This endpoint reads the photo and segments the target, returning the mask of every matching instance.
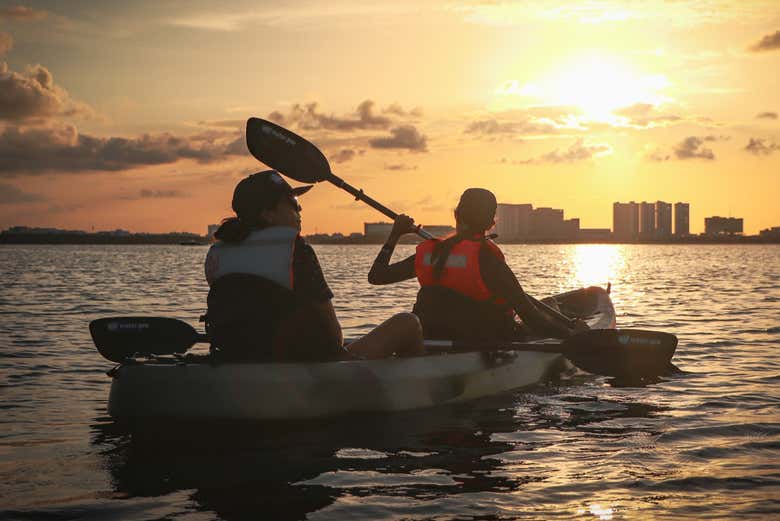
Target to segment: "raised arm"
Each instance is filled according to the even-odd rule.
[[[403,234],[415,232],[417,228],[411,218],[403,214],[398,216],[387,240],[377,255],[368,274],[368,282],[373,285],[385,285],[410,279],[415,276],[415,256],[413,255],[403,260],[393,264],[389,264],[395,247],[398,241]]]

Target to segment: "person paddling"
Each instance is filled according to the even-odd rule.
[[[268,170],[251,175],[241,180],[235,188],[231,205],[237,216],[225,219],[214,235],[217,241],[209,250],[205,263],[206,278],[210,288],[207,299],[206,327],[212,341],[212,348],[217,360],[284,362],[312,362],[361,358],[374,359],[393,355],[411,356],[423,353],[422,335],[419,320],[412,313],[401,313],[392,317],[361,338],[344,347],[342,332],[332,302],[333,294],[326,282],[314,250],[300,235],[302,209],[297,198],[310,190],[311,185],[292,188],[276,171]]]
[[[416,276],[421,285],[413,311],[421,320],[425,338],[483,341],[513,340],[523,333],[515,319],[515,312],[535,334],[565,337],[587,328],[585,322],[571,320],[558,313],[542,310],[528,297],[504,259],[502,252],[485,234],[494,224],[497,203],[493,192],[479,188],[469,188],[463,193],[455,210],[456,232],[448,238],[427,240],[418,245],[415,254],[395,264],[388,263],[399,238],[406,233],[414,233],[417,229],[412,219],[404,214],[398,216],[386,243],[379,252],[368,275],[369,284],[382,285],[410,279]]]

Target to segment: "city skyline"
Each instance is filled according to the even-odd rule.
[[[333,3],[231,1],[220,5],[197,0],[187,6],[143,0],[129,3],[29,1],[22,4],[0,0],[0,229],[16,225],[158,232],[173,229],[202,233],[206,226],[231,215],[230,201],[235,183],[247,174],[264,169],[246,150],[242,128],[250,115],[270,119],[304,136],[323,150],[335,173],[392,209],[412,215],[419,222],[453,223],[452,212],[463,189],[476,186],[492,190],[500,200],[525,200],[537,207],[564,207],[587,228],[610,228],[614,200],[688,201],[691,206],[690,233],[704,232],[703,216],[741,215],[748,235],[780,224],[776,198],[780,157],[780,11],[776,1],[619,1],[575,3],[558,0],[490,2],[337,1]],[[356,232],[379,215],[332,186],[323,183],[302,197],[304,233]]]

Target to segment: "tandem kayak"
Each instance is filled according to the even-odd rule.
[[[314,418],[360,412],[384,412],[417,409],[466,401],[536,384],[555,371],[567,367],[563,355],[549,350],[561,340],[537,338],[524,341],[524,350],[496,349],[466,352],[439,352],[418,357],[341,361],[321,363],[211,363],[191,357],[169,356],[129,357],[109,373],[112,377],[108,408],[109,415],[117,419],[159,418],[189,420],[249,420]],[[615,328],[615,311],[607,290],[596,286],[562,294],[545,300],[567,315],[581,317],[594,329]],[[437,342],[425,342],[433,349]]]

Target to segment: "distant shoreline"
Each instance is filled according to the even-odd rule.
[[[185,233],[159,234],[139,234],[119,235],[80,233],[45,234],[37,233],[16,233],[0,232],[0,244],[54,244],[139,245],[208,245],[212,242],[208,237]],[[780,238],[757,236],[696,236],[661,239],[624,240],[612,239],[529,239],[509,241],[498,240],[497,244],[658,244],[780,244]],[[357,237],[329,238],[311,237],[305,237],[310,244],[363,245],[380,245],[384,243],[384,239]],[[401,244],[417,244],[414,239],[401,240]]]

